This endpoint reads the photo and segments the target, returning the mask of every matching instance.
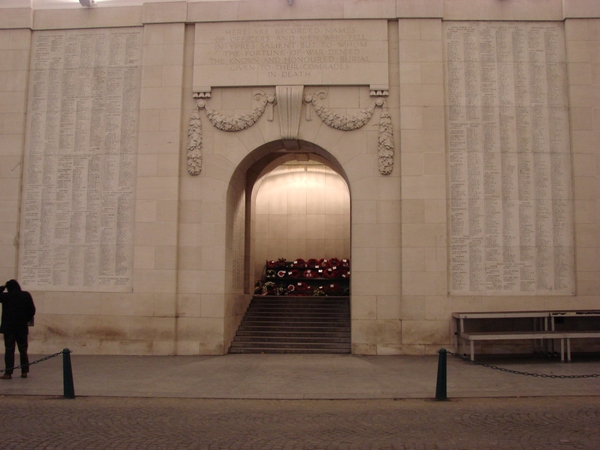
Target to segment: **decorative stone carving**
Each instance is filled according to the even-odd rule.
[[[272,95],[268,95],[267,98],[268,105],[267,108],[267,119],[270,123],[274,120],[273,113],[274,105],[277,104],[277,100],[276,96]]]
[[[379,98],[370,106],[354,115],[340,115],[317,103],[317,98],[325,99],[327,94],[323,90],[313,94],[307,94],[304,99],[306,103],[312,104],[316,113],[326,125],[338,130],[347,131],[357,130],[367,124],[373,115],[376,106],[384,108],[383,109],[380,119],[378,139],[378,162],[379,170],[382,175],[387,175],[391,174],[393,170],[394,154],[393,129],[390,115],[383,99]],[[308,107],[307,112],[306,120],[311,121]],[[386,95],[382,91],[378,96]]]
[[[380,97],[385,96],[386,98],[389,94],[389,91],[387,90],[370,90],[370,96],[375,97]]]
[[[268,120],[273,121],[273,105],[278,104],[281,134],[283,143],[296,140],[298,135],[304,86],[276,86],[276,96],[268,95],[262,92],[255,94],[254,98],[261,103],[249,113],[240,115],[228,116],[219,113],[208,106],[201,96],[195,96],[197,109],[191,117],[188,133],[187,159],[188,173],[192,175],[199,175],[202,168],[202,125],[199,110],[205,108],[208,119],[214,127],[222,131],[233,132],[245,130],[257,122],[269,106]],[[340,115],[317,103],[317,99],[325,99],[327,94],[324,90],[304,96],[304,102],[312,105],[316,113],[323,122],[332,128],[344,131],[351,131],[359,129],[368,123],[372,117],[376,107],[383,107],[380,119],[378,141],[378,162],[379,170],[382,175],[392,174],[394,155],[393,128],[390,115],[383,99],[379,98],[368,107],[353,115]],[[306,120],[311,121],[310,108],[307,108]]]
[[[370,96],[373,97],[387,97],[389,94],[389,86],[387,85],[380,84],[376,84],[374,85],[370,85]]]
[[[394,160],[394,151],[393,130],[390,113],[384,104],[380,120],[378,138],[378,164],[379,170],[382,175],[388,175],[392,173]]]
[[[197,104],[201,101],[197,101],[196,103],[198,107],[191,117],[188,132],[187,159],[187,169],[189,174],[195,176],[200,174],[202,167],[202,125],[199,110],[200,106]]]
[[[263,114],[269,101],[269,97],[264,93],[261,92],[254,95],[255,100],[260,101],[260,105],[255,108],[250,112],[245,114],[239,115],[228,116],[221,114],[209,107],[206,103],[202,101],[198,103],[199,108],[205,108],[208,119],[214,127],[220,130],[230,132],[235,132],[244,130],[252,126]]]
[[[195,92],[193,94],[193,98],[197,99],[210,98],[211,98],[211,93],[208,89],[207,91],[203,91]]]
[[[349,131],[356,130],[367,124],[373,115],[376,104],[374,103],[367,108],[354,115],[341,115],[333,112],[327,108],[317,103],[318,98],[322,100],[327,97],[327,93],[323,91],[320,91],[313,94],[307,94],[305,97],[305,101],[312,104],[316,113],[324,123],[332,128],[344,131]]]
[[[250,127],[263,115],[267,106],[270,105],[268,121],[273,121],[273,106],[276,102],[275,96],[260,92],[254,95],[255,100],[260,101],[260,105],[248,113],[241,115],[228,116],[221,114],[209,107],[203,99],[210,98],[210,92],[198,92],[193,95],[196,100],[197,109],[191,117],[188,132],[187,161],[188,174],[195,176],[200,174],[202,167],[202,125],[199,110],[205,108],[208,119],[215,128],[223,131],[232,132],[241,131]]]
[[[298,138],[298,134],[301,115],[302,102],[304,86],[277,86],[276,89],[281,136],[282,140],[294,140]]]

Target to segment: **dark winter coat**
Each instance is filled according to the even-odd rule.
[[[28,324],[33,318],[36,311],[32,296],[26,291],[13,291],[9,292],[0,293],[0,303],[2,303],[2,312],[0,328],[0,333],[9,334],[16,333],[18,330],[27,332],[28,328]]]

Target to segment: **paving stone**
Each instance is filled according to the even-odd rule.
[[[600,449],[600,396],[577,397],[459,399],[443,402],[416,399],[398,400],[221,400],[204,399],[79,397],[73,400],[56,397],[26,396],[2,397],[3,413],[0,417],[0,449],[196,449],[216,450],[251,449],[339,449],[409,449],[413,450],[512,449],[543,450]]]

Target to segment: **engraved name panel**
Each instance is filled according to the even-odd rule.
[[[138,28],[41,31],[33,34],[24,174],[19,251],[19,278],[24,287],[33,290],[93,291],[130,291],[132,286],[134,207],[137,137],[141,67],[142,35]]]
[[[202,91],[208,87],[227,86],[319,85],[388,85],[388,55],[387,22],[383,20],[362,20],[324,21],[293,21],[214,23],[196,24],[193,81],[194,91]]]
[[[574,253],[572,189],[564,29],[563,24],[551,23],[497,22],[454,22],[445,24],[446,110],[449,177],[450,292],[455,295],[574,295]]]

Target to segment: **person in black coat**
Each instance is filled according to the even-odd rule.
[[[35,306],[32,297],[29,292],[22,291],[18,282],[14,279],[8,281],[5,286],[0,286],[0,302],[2,305],[2,312],[0,328],[0,333],[4,333],[5,353],[5,365],[6,369],[4,375],[0,376],[0,379],[11,379],[14,369],[15,347],[15,342],[18,347],[20,355],[21,377],[26,378],[29,371],[29,361],[27,352],[28,346],[28,324],[32,321],[35,314]]]

